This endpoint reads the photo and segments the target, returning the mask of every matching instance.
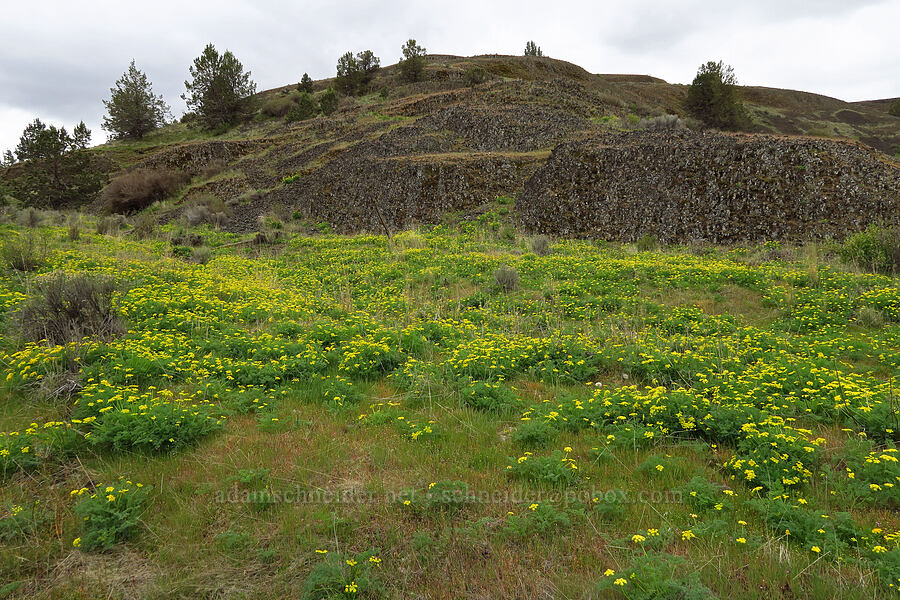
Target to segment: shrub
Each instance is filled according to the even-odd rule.
[[[322,113],[327,116],[333,114],[338,107],[338,97],[336,91],[332,88],[327,88],[321,95],[319,99],[319,106]]]
[[[574,484],[578,479],[578,470],[574,460],[568,456],[568,452],[564,453],[558,450],[547,456],[534,456],[531,452],[526,452],[515,460],[511,460],[506,469],[508,476],[518,479],[535,483],[540,483],[555,486],[565,486]]]
[[[494,278],[497,285],[503,290],[508,292],[516,290],[519,286],[520,280],[519,274],[517,270],[508,266],[502,266],[494,272]]]
[[[271,117],[282,117],[288,114],[294,106],[294,103],[290,97],[284,96],[275,96],[264,103],[261,109],[262,114]]]
[[[551,253],[550,244],[550,240],[548,236],[544,235],[539,235],[531,240],[531,249],[537,256],[545,256]]]
[[[623,519],[626,513],[625,504],[627,497],[624,491],[620,490],[609,490],[592,498],[593,510],[600,520],[607,522],[614,522]]]
[[[133,231],[136,238],[140,240],[146,239],[154,234],[156,223],[156,217],[150,212],[139,213],[134,219],[133,224]]]
[[[394,236],[393,240],[399,247],[409,249],[423,249],[427,244],[425,238],[415,231],[406,231],[408,232],[403,232]]]
[[[515,430],[512,435],[512,439],[517,443],[528,448],[542,448],[548,446],[558,434],[557,429],[550,424],[547,420],[533,420],[531,421],[526,421]]]
[[[303,92],[287,114],[286,119],[289,122],[293,122],[306,120],[315,116],[317,109],[316,103],[310,93]]]
[[[429,484],[426,489],[410,490],[402,493],[398,500],[400,507],[418,514],[435,513],[439,512],[446,513],[456,513],[472,503],[475,499],[469,490],[469,485],[461,481],[440,481]]]
[[[123,215],[111,215],[113,216],[108,216],[98,221],[96,225],[96,232],[101,235],[117,235],[120,229],[125,222]]]
[[[166,198],[186,182],[186,176],[167,170],[138,169],[113,179],[101,192],[101,200],[107,212],[126,214],[134,213]]]
[[[505,411],[519,404],[516,394],[508,387],[501,383],[495,383],[487,381],[473,381],[460,392],[466,405],[481,411]]]
[[[487,81],[489,76],[486,70],[479,66],[473,66],[465,70],[463,74],[463,81],[467,86],[472,88]]]
[[[382,560],[376,556],[376,551],[372,550],[356,555],[347,555],[340,553],[329,553],[325,550],[317,551],[324,554],[324,558],[318,565],[314,566],[304,582],[302,596],[303,600],[327,600],[341,598],[364,598],[377,597],[382,589],[377,572]]]
[[[655,251],[659,246],[658,238],[652,234],[645,234],[637,240],[636,247],[638,251],[643,252]]]
[[[503,530],[505,534],[514,537],[522,538],[537,535],[547,535],[560,531],[566,530],[572,527],[574,512],[559,509],[548,503],[533,503],[523,511],[521,515],[509,515]]]
[[[192,260],[199,264],[206,264],[211,260],[212,256],[212,252],[210,248],[206,246],[200,246],[193,250]]]
[[[33,208],[28,208],[19,212],[16,219],[17,224],[30,228],[35,228],[41,225],[43,220],[43,216],[41,212]]]
[[[619,592],[624,597],[635,600],[647,600],[667,598],[696,599],[700,598],[713,600],[717,597],[701,582],[698,572],[682,558],[661,552],[635,553],[632,562],[618,573],[612,573],[601,580],[598,586],[599,592]]]
[[[78,341],[87,336],[98,336],[102,338],[109,338],[124,331],[124,326],[115,311],[114,298],[117,286],[111,279],[83,274],[58,273],[39,280],[35,285],[37,293],[26,300],[18,316],[23,337],[32,341],[46,340],[54,344],[60,345],[72,341]]]
[[[700,67],[689,89],[685,102],[685,106],[689,112],[708,126],[728,130],[734,130],[746,128],[750,122],[739,98],[736,79],[732,66],[710,61]]]
[[[45,265],[47,260],[47,253],[46,246],[38,241],[34,235],[28,235],[7,239],[0,250],[3,262],[8,268],[23,272],[35,271]]]
[[[85,552],[110,549],[118,542],[126,540],[133,536],[145,508],[148,487],[129,481],[120,481],[115,485],[100,485],[92,492],[86,488],[72,491],[72,495],[79,499],[74,509],[75,515],[79,518],[80,536],[73,541],[73,545]]]
[[[857,322],[862,326],[868,329],[879,329],[885,325],[885,319],[883,313],[876,308],[868,307],[862,307],[857,311],[856,318]]]
[[[679,115],[664,115],[651,118],[642,118],[638,124],[638,129],[659,130],[687,129],[687,125],[683,122]]]
[[[74,219],[70,222],[67,234],[68,239],[73,242],[80,240],[81,229],[81,225],[79,219]]]
[[[178,450],[193,445],[207,435],[221,428],[221,423],[210,405],[194,405],[188,402],[172,401],[151,402],[139,412],[127,412],[123,410],[110,410],[99,415],[88,440],[92,445],[100,449],[118,452],[138,452],[149,453]]]
[[[19,505],[8,505],[0,509],[0,524],[0,542],[8,542],[30,536],[46,524],[50,517],[44,510],[38,510],[38,501],[33,504],[23,506]]]
[[[889,108],[889,114],[896,117],[900,117],[900,97],[892,102]]]
[[[845,261],[871,271],[889,274],[900,272],[900,227],[880,227],[872,224],[868,229],[853,235],[846,239],[839,249],[840,256]]]

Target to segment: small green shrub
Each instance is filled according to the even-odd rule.
[[[678,115],[669,114],[650,118],[642,118],[637,125],[639,129],[656,130],[671,130],[684,129],[688,128]]]
[[[80,239],[81,231],[81,224],[77,219],[73,219],[68,228],[67,233],[68,240],[72,242],[78,241]]]
[[[86,488],[72,491],[72,495],[79,499],[74,509],[75,515],[79,518],[80,536],[73,541],[74,546],[86,552],[97,550],[109,550],[117,543],[131,538],[137,529],[140,518],[146,508],[148,488],[140,484],[120,479],[115,485],[99,485],[92,492]]]
[[[513,432],[512,438],[515,442],[525,447],[534,449],[541,448],[548,446],[558,434],[557,429],[546,420],[533,420],[525,422],[521,425]]]
[[[839,249],[840,256],[844,261],[873,272],[892,274],[900,272],[900,227],[882,227],[872,224],[868,229],[853,235],[846,239]]]
[[[882,312],[875,308],[866,306],[858,309],[856,316],[857,322],[862,326],[868,329],[879,329],[883,327],[885,323],[885,318]]]
[[[531,249],[537,256],[545,256],[551,253],[549,236],[543,235],[539,235],[531,240]]]
[[[504,291],[508,292],[516,290],[519,286],[520,282],[520,277],[518,271],[514,268],[507,266],[502,266],[495,271],[494,276],[495,281],[498,287]]]
[[[288,114],[295,105],[291,98],[287,96],[277,96],[272,98],[271,98],[264,103],[261,109],[262,114],[273,118],[282,117]]]
[[[659,240],[654,234],[645,234],[637,240],[636,245],[638,252],[648,252],[657,250],[659,246]]]
[[[286,120],[289,122],[303,121],[311,118],[316,115],[318,107],[312,95],[305,92],[301,92],[296,102],[286,114]]]
[[[150,404],[143,407],[141,413],[112,410],[100,414],[94,423],[94,427],[88,440],[93,446],[103,450],[110,450],[118,452],[138,452],[149,453],[178,450],[193,445],[208,434],[221,429],[221,422],[210,405],[195,405],[179,401],[168,401]]]
[[[715,600],[715,594],[701,582],[698,572],[682,558],[662,552],[635,553],[630,564],[618,572],[609,569],[598,585],[599,593],[615,593],[617,597],[622,597],[631,600],[654,600],[667,598]]]
[[[397,502],[403,509],[408,510],[420,515],[435,513],[457,513],[472,503],[474,499],[469,490],[468,484],[460,481],[439,481],[431,483],[424,489],[408,490],[400,495]]]
[[[154,234],[156,225],[156,218],[151,212],[143,212],[134,217],[133,224],[133,232],[135,237],[140,240],[146,239],[150,237]]]
[[[41,225],[43,221],[43,214],[39,211],[30,207],[17,213],[16,223],[29,228],[35,228]]]
[[[327,116],[332,114],[338,109],[338,96],[336,91],[332,88],[328,88],[320,95],[319,102],[319,107],[322,113]]]
[[[192,254],[192,258],[193,262],[200,264],[206,264],[211,260],[212,256],[212,252],[210,248],[206,246],[199,246],[201,247],[194,248]]]
[[[41,242],[33,235],[23,235],[7,239],[0,248],[0,254],[4,263],[8,268],[22,272],[29,272],[37,270],[46,265],[47,259],[47,252],[46,245]]]
[[[120,215],[111,215],[99,220],[96,225],[96,232],[101,235],[117,235],[125,222],[124,218]]]
[[[465,70],[463,74],[463,81],[468,87],[473,88],[487,81],[489,74],[485,69],[479,66],[474,66]]]
[[[502,530],[504,534],[512,537],[523,538],[537,535],[544,536],[570,529],[576,516],[577,511],[569,511],[557,508],[549,503],[534,503],[524,509],[520,515],[509,515]]]
[[[500,382],[480,381],[473,381],[461,390],[462,399],[466,405],[478,410],[489,412],[498,412],[507,411],[520,405],[516,395],[512,389]]]
[[[896,117],[900,117],[900,99],[895,99],[891,104],[889,108],[889,114]]]
[[[594,513],[603,521],[608,522],[613,522],[618,521],[624,518],[626,513],[626,508],[625,504],[627,498],[625,494],[622,490],[609,490],[592,498],[592,505]]]
[[[564,453],[558,450],[547,456],[535,456],[530,452],[526,452],[517,459],[511,459],[506,469],[507,475],[515,479],[561,487],[574,484],[579,478],[577,465],[574,460],[568,456],[568,452]]]
[[[714,509],[718,506],[718,510],[722,510],[725,499],[722,486],[710,482],[704,478],[699,476],[695,476],[685,485],[680,490],[682,496],[691,507],[698,512],[708,511]]]
[[[46,340],[54,344],[64,344],[71,341],[78,341],[87,336],[97,336],[106,340],[125,331],[124,325],[116,313],[114,299],[117,289],[115,282],[109,278],[84,274],[57,273],[39,280],[35,285],[36,293],[27,299],[18,316],[22,334],[25,339],[33,341]]]
[[[381,560],[377,555],[377,551],[373,550],[354,555],[346,555],[342,553],[322,551],[316,551],[324,554],[322,561],[312,568],[303,585],[302,596],[303,600],[329,600],[341,598],[368,598],[377,597],[382,591],[379,573]]]
[[[418,233],[413,231],[407,231],[394,236],[394,241],[399,247],[409,249],[422,249],[427,245],[424,237]]]
[[[37,500],[32,504],[20,505],[14,504],[0,508],[0,542],[9,542],[14,540],[26,538],[34,533],[49,521],[49,516],[45,511],[39,510],[39,504]]]

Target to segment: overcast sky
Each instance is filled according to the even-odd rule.
[[[647,73],[675,83],[689,83],[701,62],[720,59],[732,65],[741,84],[789,88],[824,94],[849,101],[900,96],[900,0],[758,0],[747,2],[712,0],[633,0],[532,2],[525,0],[454,0],[435,7],[420,1],[240,1],[192,2],[64,1],[6,2],[0,21],[0,151],[14,148],[24,127],[35,118],[69,128],[82,119],[92,128],[94,144],[106,141],[100,124],[110,89],[134,57],[137,67],[147,74],[157,94],[163,94],[177,117],[185,110],[180,98],[190,64],[208,42],[232,51],[249,71],[260,90],[296,82],[305,70],[315,79],[333,76],[337,58],[347,50],[372,49],[385,65],[398,61],[401,43],[412,36],[431,53],[469,55],[489,53],[521,54],[526,41],[533,38],[548,56],[570,61],[594,73]]]

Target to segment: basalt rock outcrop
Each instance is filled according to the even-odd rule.
[[[636,131],[559,144],[545,164],[527,182],[516,206],[520,221],[530,232],[633,241],[648,233],[668,242],[699,240],[716,243],[778,239],[841,238],[874,222],[900,223],[900,164],[861,144],[831,140],[681,131]]]

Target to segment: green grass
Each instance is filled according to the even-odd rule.
[[[724,598],[867,598],[890,595],[897,568],[897,489],[883,486],[896,471],[889,459],[866,463],[865,457],[890,455],[898,436],[895,393],[900,362],[900,291],[897,278],[853,272],[811,252],[783,253],[800,259],[758,260],[767,248],[710,248],[700,257],[684,247],[641,252],[627,246],[556,239],[547,257],[531,254],[528,239],[507,227],[499,204],[478,223],[420,229],[390,245],[384,236],[289,235],[285,243],[260,249],[247,245],[218,247],[206,266],[182,261],[160,240],[136,241],[87,233],[72,243],[63,228],[39,228],[49,247],[48,264],[32,275],[5,270],[0,278],[0,432],[0,449],[27,441],[37,461],[0,457],[6,473],[0,485],[0,534],[11,532],[0,548],[0,581],[21,584],[11,596],[32,598],[323,597],[648,597],[653,590],[686,588]],[[126,284],[117,308],[129,328],[121,340],[82,340],[64,349],[18,339],[14,314],[36,278],[55,269],[112,275]],[[122,477],[150,489],[137,526],[105,553],[72,547],[82,532],[69,491],[117,481]],[[211,430],[190,419],[163,434],[153,416],[182,408],[221,421]],[[872,330],[852,321],[861,305],[882,311],[885,325]],[[526,447],[514,434],[527,423],[544,423],[542,444]],[[73,397],[53,396],[53,384],[68,372],[84,386]],[[504,293],[493,278],[501,264],[519,272],[518,288]],[[133,441],[138,431],[175,440],[156,453]],[[708,482],[712,503],[700,504],[688,493],[699,477]],[[775,442],[781,460],[746,477],[748,459],[763,465]],[[456,490],[468,488],[472,501],[458,503],[429,490]],[[122,422],[118,449],[97,442]],[[608,499],[622,508],[598,509]]]

